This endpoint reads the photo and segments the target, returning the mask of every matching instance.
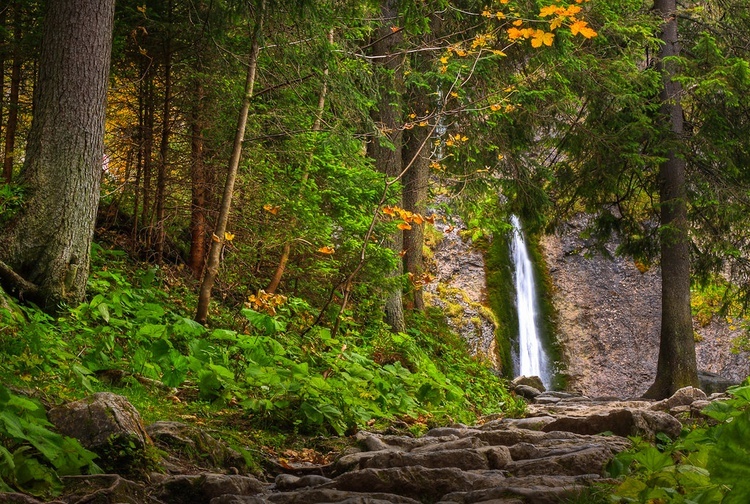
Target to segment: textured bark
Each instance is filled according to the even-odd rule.
[[[7,8],[3,7],[0,10],[0,32],[0,138],[2,138],[3,129],[3,123],[5,107],[5,65],[7,45],[7,41],[5,37],[5,29]],[[12,179],[3,171],[3,178],[6,183],[9,183]],[[4,155],[0,158],[0,159],[4,159]]]
[[[662,313],[659,354],[655,381],[644,396],[651,398],[665,398],[684,386],[698,386],[698,380],[690,301],[690,269],[685,170],[685,162],[675,147],[671,147],[666,160],[659,168],[661,223]],[[661,94],[661,114],[669,123],[670,133],[666,139],[670,144],[679,142],[683,134],[683,113],[680,101],[681,85],[672,80],[673,63],[664,62],[664,58],[679,55],[675,0],[657,0],[654,5],[656,10],[665,18],[662,35],[663,45],[660,51],[659,68],[662,74],[663,88]]]
[[[164,249],[166,237],[165,232],[165,211],[166,181],[168,170],[169,143],[171,130],[172,70],[171,34],[169,32],[165,35],[164,46],[164,95],[162,119],[162,127],[159,154],[159,162],[155,200],[156,212],[155,243],[156,263],[163,262]],[[171,0],[167,2],[168,30],[171,30],[172,16],[172,4]]]
[[[87,1],[83,0],[50,0],[47,4],[40,58],[39,76],[35,99],[35,110],[20,182],[27,188],[27,199],[23,210],[8,227],[0,240],[0,259],[27,281],[39,286],[38,302],[51,309],[60,301],[77,302],[83,298],[89,269],[89,252],[94,228],[102,167],[105,108],[113,24],[114,0]]]
[[[245,92],[240,112],[231,155],[215,232],[212,237],[212,241],[203,279],[201,283],[195,320],[202,324],[206,323],[213,285],[217,276],[221,258],[221,252],[225,242],[225,234],[229,216],[236,178],[240,160],[251,99],[253,95],[258,60],[260,49],[260,40],[265,12],[265,0],[261,0],[261,5],[252,37],[252,44],[245,84]]]
[[[204,146],[202,116],[203,118],[205,93],[202,84],[196,79],[194,90],[194,99],[191,117],[191,220],[190,228],[191,238],[189,265],[194,278],[200,279],[204,267],[207,248],[206,243],[207,230],[206,209],[207,199],[206,194],[208,189],[206,171],[204,160]]]
[[[7,126],[5,132],[5,145],[3,165],[3,177],[8,184],[12,179],[14,157],[13,153],[15,145],[18,121],[19,96],[21,77],[21,66],[22,62],[21,43],[21,8],[19,2],[13,4],[13,34],[14,41],[13,58],[13,62],[11,66],[11,76]]]
[[[148,250],[151,246],[151,239],[153,224],[153,214],[151,200],[154,132],[154,111],[155,107],[154,102],[154,86],[152,73],[147,65],[147,73],[144,79],[144,91],[145,95],[144,102],[144,122],[142,144],[143,151],[142,160],[143,185],[142,194],[142,210],[141,225],[146,228],[145,239],[145,246]]]
[[[370,144],[370,156],[374,159],[376,168],[390,178],[401,176],[402,164],[403,134],[400,100],[404,92],[403,75],[404,55],[399,53],[398,48],[404,38],[401,30],[393,31],[399,24],[398,14],[399,0],[381,0],[381,20],[379,29],[375,32],[375,40],[372,44],[374,63],[380,80],[377,108],[372,117],[380,130],[381,137]],[[386,293],[385,306],[385,320],[394,332],[405,331],[402,290],[400,286],[396,286]],[[397,229],[387,240],[387,244],[398,257],[403,248],[403,233]],[[403,275],[403,263],[399,261],[397,267],[388,275],[394,278]],[[402,194],[397,194],[395,204],[402,207]]]

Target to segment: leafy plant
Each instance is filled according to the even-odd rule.
[[[44,408],[37,401],[12,393],[6,386],[0,385],[0,491],[20,491],[37,496],[57,495],[62,489],[60,476],[93,472],[99,471],[94,461],[96,455],[83,448],[77,440],[62,436],[50,430],[51,425],[47,420]]]

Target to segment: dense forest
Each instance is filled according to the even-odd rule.
[[[463,219],[462,237],[484,253],[510,233],[510,215],[519,216],[531,237],[550,232],[577,214],[591,215],[585,235],[596,248],[616,234],[622,241],[618,251],[643,268],[660,268],[662,281],[661,333],[657,372],[646,398],[664,400],[685,386],[698,386],[691,292],[717,292],[714,313],[742,317],[749,302],[750,106],[750,11],[743,0],[694,2],[618,0],[189,0],[7,0],[0,5],[0,349],[0,492],[21,491],[45,498],[63,491],[61,475],[123,470],[52,430],[42,407],[109,390],[128,397],[148,422],[166,417],[199,419],[241,447],[250,471],[264,470],[255,448],[303,443],[298,437],[322,435],[342,438],[361,429],[399,428],[412,434],[453,422],[472,423],[484,415],[523,416],[525,403],[507,388],[512,371],[473,357],[424,290],[434,280],[430,248],[442,239],[435,220]],[[612,475],[627,477],[619,493],[626,502],[742,502],[747,490],[726,474],[747,453],[712,457],[750,430],[747,400],[742,393],[699,429],[705,437],[670,447],[639,444]],[[151,452],[128,470],[134,478],[159,464]],[[662,471],[676,466],[677,483],[664,484]],[[650,465],[652,450],[674,462]],[[672,484],[678,490],[647,493]],[[495,310],[499,327],[506,312]]]

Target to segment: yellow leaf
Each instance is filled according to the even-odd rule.
[[[515,27],[512,27],[507,30],[507,34],[510,40],[515,40],[520,38],[523,37],[523,31]]]
[[[224,235],[224,237],[226,241],[231,241],[234,239],[235,235],[235,234],[229,232],[225,232]]]
[[[522,25],[523,24],[523,20],[519,19],[517,21],[516,19],[513,23],[512,22],[513,26],[518,27]]]
[[[582,9],[580,6],[572,5],[566,9],[563,13],[564,16],[572,17],[579,13]]]
[[[482,16],[485,17],[490,18],[492,17],[492,13],[488,10],[485,9],[482,13]]]
[[[497,111],[501,109],[503,107],[499,104],[495,103],[495,104],[490,105],[490,109],[493,111]]]
[[[404,222],[397,224],[397,227],[402,230],[410,230],[413,228],[408,223]]]
[[[552,5],[551,6],[547,6],[540,9],[539,16],[542,17],[547,17],[555,14],[558,8],[558,6]]]
[[[428,125],[428,122],[426,121],[421,121],[419,124],[419,126],[423,127]]]
[[[270,213],[274,215],[276,215],[280,209],[280,207],[269,204],[264,204],[263,209]]]
[[[587,22],[582,20],[578,20],[570,26],[571,32],[574,35],[580,34],[581,35],[588,39],[597,36],[597,34],[594,30],[589,27]]]
[[[562,26],[563,19],[562,17],[558,17],[556,18],[550,22],[550,30],[554,30]]]
[[[491,51],[494,55],[501,56],[507,56],[505,55],[507,54],[500,50],[493,50]]]
[[[335,249],[333,247],[329,246],[323,246],[318,249],[318,252],[325,254],[330,255],[335,253]]]
[[[440,58],[440,62],[443,64],[447,64],[448,60],[448,57],[446,56],[444,56]]]

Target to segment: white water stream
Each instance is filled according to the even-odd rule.
[[[551,380],[548,363],[548,359],[540,340],[537,320],[538,316],[536,291],[532,266],[519,219],[515,216],[511,216],[511,222],[514,228],[511,249],[515,270],[516,301],[518,316],[519,337],[518,341],[519,353],[519,371],[520,375],[540,377],[544,385],[549,389]]]

